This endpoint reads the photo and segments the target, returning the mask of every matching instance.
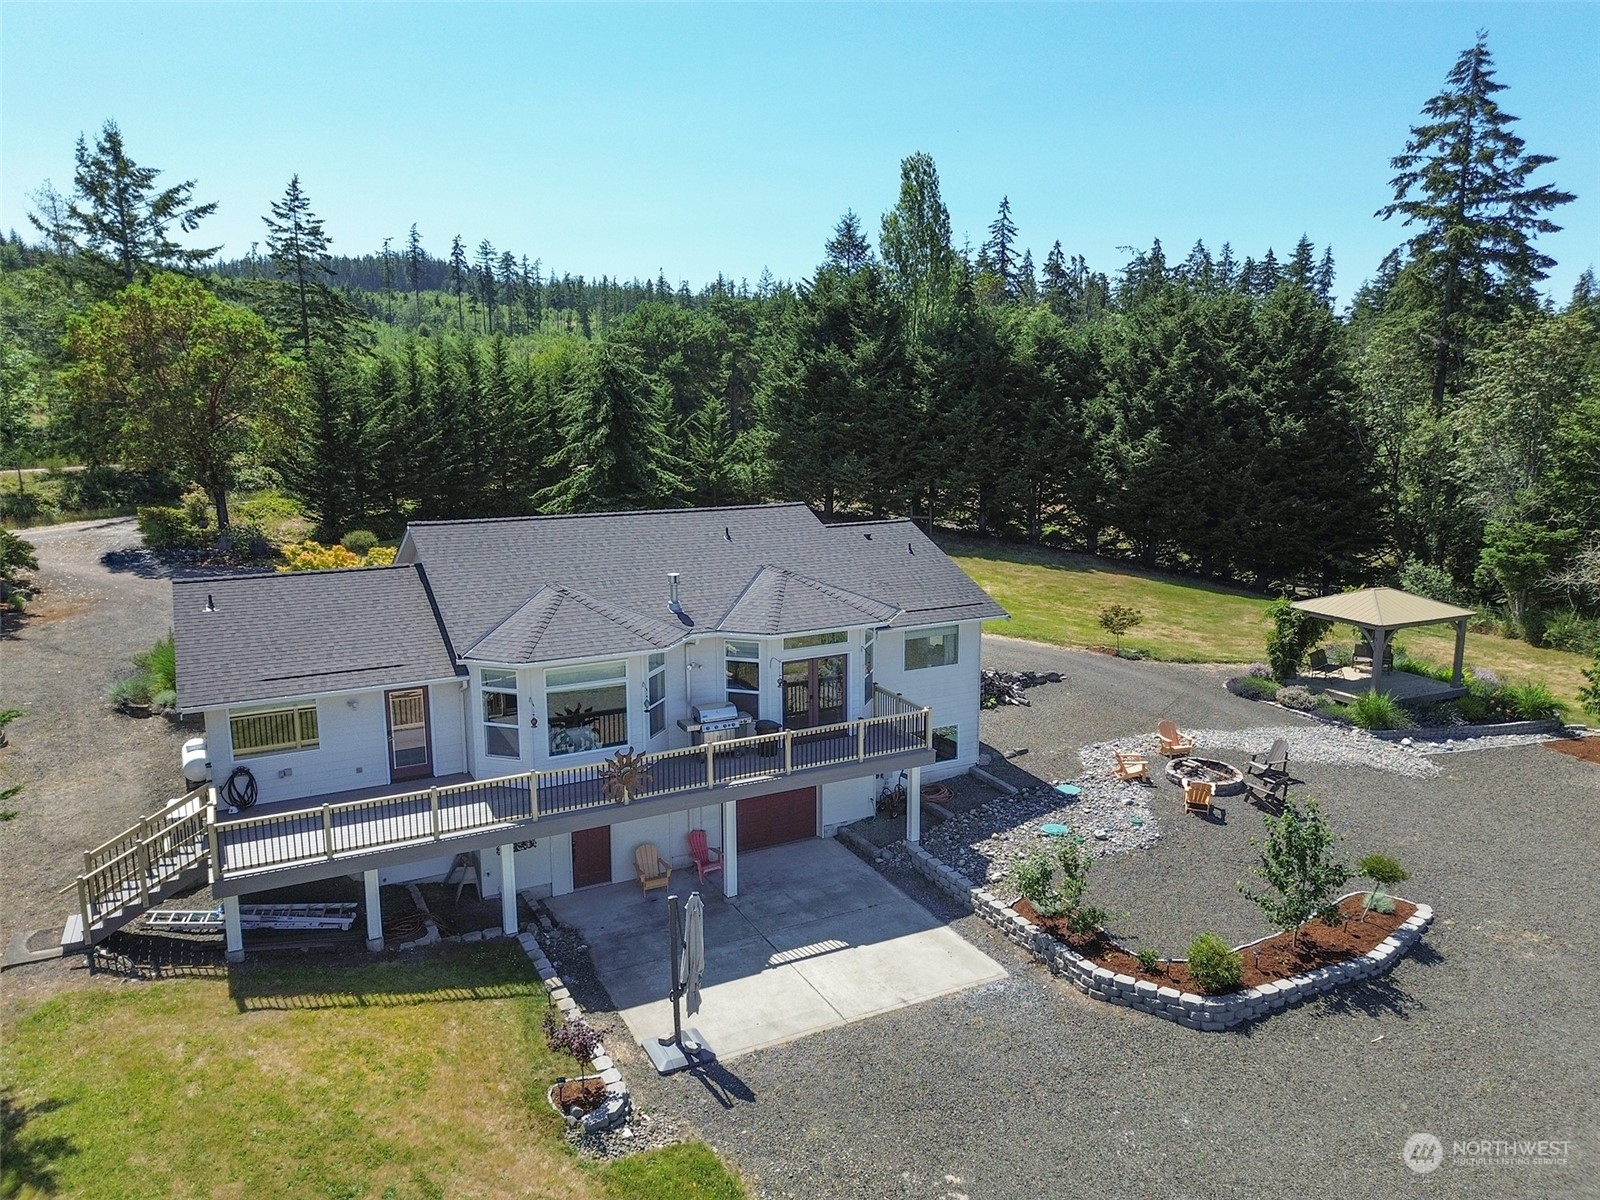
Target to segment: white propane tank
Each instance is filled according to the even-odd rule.
[[[212,779],[212,770],[205,737],[197,737],[188,740],[182,745],[181,758],[183,776],[188,782],[197,784]]]

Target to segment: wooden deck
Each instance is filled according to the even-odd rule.
[[[594,809],[597,824],[608,810],[624,811],[624,803],[607,789],[601,763],[478,780],[460,775],[432,780],[420,789],[415,783],[311,797],[229,815],[219,813],[209,831],[212,868],[219,881],[313,863],[342,861],[379,852],[417,847],[449,854],[451,841],[499,830],[508,842],[532,835],[540,820]],[[808,773],[853,762],[865,763],[926,748],[931,737],[931,713],[902,703],[905,710],[813,730],[799,730],[647,755],[648,773],[644,786],[628,797],[627,804],[676,795],[689,802],[714,803],[726,789],[791,777],[800,783]]]
[[[1400,701],[1441,701],[1465,695],[1466,688],[1408,672],[1389,670],[1376,680],[1366,672],[1347,667],[1320,673],[1309,672],[1297,677],[1294,682],[1344,703],[1353,702],[1359,695],[1376,689],[1390,694]]]

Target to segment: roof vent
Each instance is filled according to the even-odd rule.
[[[725,540],[732,542],[731,527],[725,525]]]
[[[864,538],[867,540],[872,540],[872,534],[869,532],[864,533]]]
[[[682,613],[682,608],[679,596],[679,572],[668,572],[669,584],[669,609],[675,613]]]
[[[908,554],[914,555],[914,545],[910,542],[908,542]]]
[[[210,613],[214,613],[216,608],[212,594],[208,593],[206,599],[205,612]]]

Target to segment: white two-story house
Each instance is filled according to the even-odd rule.
[[[633,877],[635,849],[649,841],[677,865],[689,864],[688,832],[701,829],[724,854],[723,889],[737,892],[739,854],[799,838],[823,836],[872,812],[881,789],[903,782],[908,792],[907,837],[920,836],[920,780],[964,771],[979,754],[981,622],[1004,611],[908,520],[825,524],[799,503],[728,508],[412,523],[392,567],[177,581],[173,588],[180,708],[203,714],[217,807],[210,848],[213,887],[231,913],[241,895],[345,873],[367,879],[369,938],[379,941],[378,885],[445,876],[459,853],[477,852],[483,895],[502,894],[510,931],[518,891],[555,895]]]

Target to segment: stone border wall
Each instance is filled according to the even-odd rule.
[[[972,887],[963,876],[916,844],[906,844],[912,867],[942,891],[961,902],[1058,975],[1066,977],[1085,994],[1109,1003],[1132,1007],[1195,1030],[1220,1031],[1258,1019],[1344,985],[1387,972],[1433,922],[1433,909],[1418,903],[1415,914],[1374,949],[1356,959],[1220,997],[1203,996],[1113,972],[1095,964],[1020,916],[988,889]]]

